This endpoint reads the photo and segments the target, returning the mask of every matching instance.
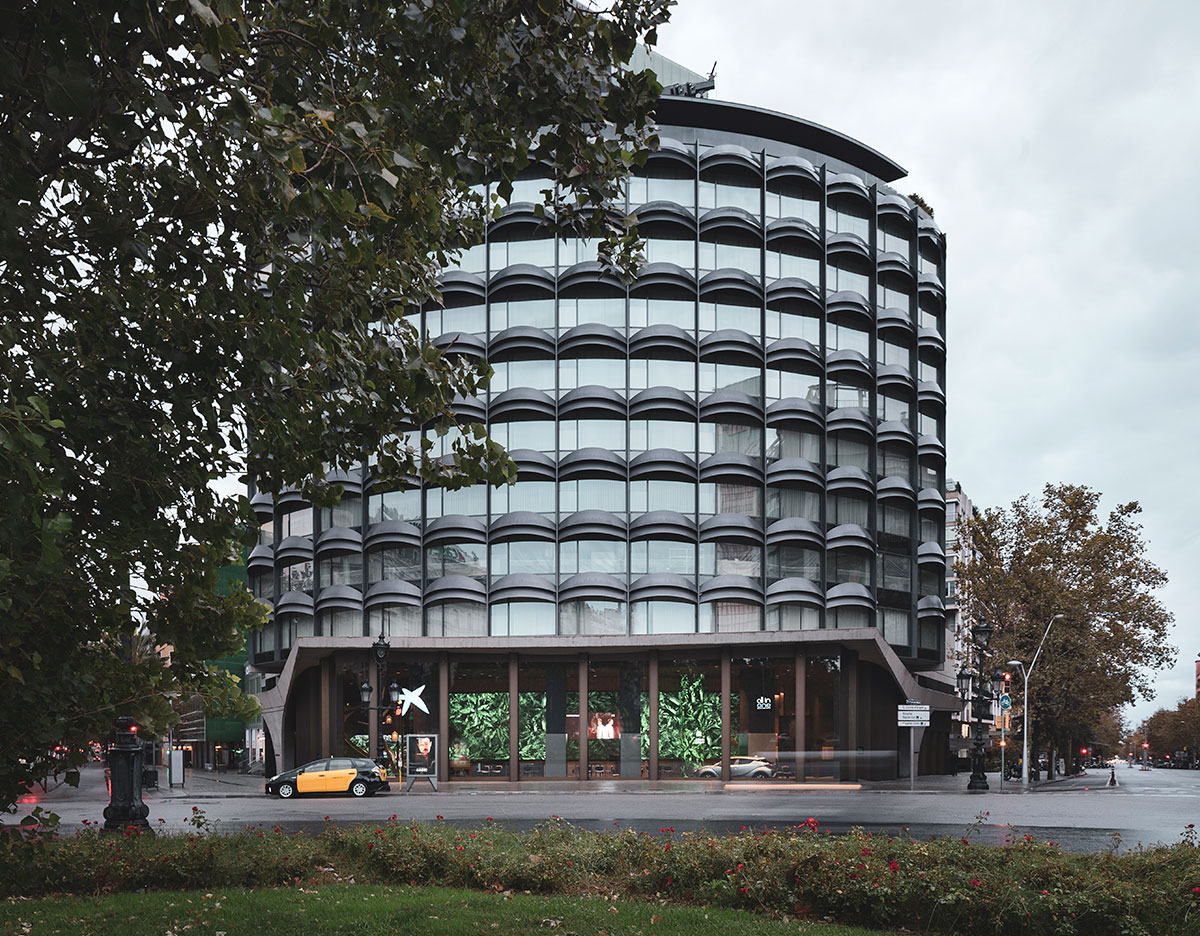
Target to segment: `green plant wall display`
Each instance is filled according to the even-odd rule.
[[[703,686],[703,676],[699,674],[682,674],[678,692],[659,692],[659,756],[664,759],[677,760],[692,766],[719,759],[721,751],[721,692],[706,692]],[[734,692],[731,696],[731,706],[735,711],[739,704],[738,695]]]
[[[473,760],[507,760],[509,739],[509,697],[507,692],[485,692],[481,693],[451,693],[449,700],[449,714],[451,743],[463,742],[466,746],[468,757]]]
[[[520,760],[544,761],[546,753],[546,695],[542,692],[525,692],[518,694],[519,729],[518,734],[518,751]]]

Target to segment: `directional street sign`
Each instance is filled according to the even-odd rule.
[[[1007,693],[1003,693],[1000,697],[1000,709],[1006,711],[1012,708],[1011,696]]]
[[[930,706],[921,704],[902,704],[898,706],[898,727],[929,727],[930,711]]]

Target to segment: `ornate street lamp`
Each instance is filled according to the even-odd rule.
[[[971,792],[981,792],[989,790],[984,767],[985,763],[987,736],[984,722],[990,717],[992,700],[997,698],[1002,687],[1002,674],[997,672],[990,679],[984,672],[984,658],[994,630],[982,616],[978,624],[971,629],[975,648],[975,673],[965,668],[956,675],[957,689],[965,704],[970,704],[970,719],[974,724],[973,736],[970,757],[972,770],[967,789]]]
[[[382,692],[379,705],[371,706],[370,702],[373,691],[370,682],[364,679],[359,688],[364,713],[369,713],[372,709],[378,713],[377,728],[376,760],[382,767],[389,761],[385,743],[384,720],[385,713],[395,708],[399,702],[402,692],[398,683],[393,679],[387,689],[387,702],[383,700]],[[372,645],[372,653],[377,669],[377,683],[382,688],[391,648],[381,633],[378,638]]]

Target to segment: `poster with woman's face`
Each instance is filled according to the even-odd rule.
[[[590,714],[588,729],[588,738],[602,740],[609,739],[618,739],[620,735],[620,724],[619,715],[611,712],[598,712]]]
[[[407,738],[408,770],[411,775],[432,775],[436,773],[436,757],[437,735],[427,734],[408,734]]]

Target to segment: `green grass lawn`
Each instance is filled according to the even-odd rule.
[[[545,897],[441,888],[387,887],[346,884],[282,889],[128,893],[86,898],[7,899],[0,909],[0,932],[5,936],[130,936],[410,936],[479,936],[542,933],[564,936],[778,936],[809,932],[813,936],[883,936],[882,931],[804,920],[774,920],[737,910],[681,906],[599,897]]]

